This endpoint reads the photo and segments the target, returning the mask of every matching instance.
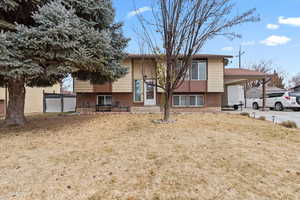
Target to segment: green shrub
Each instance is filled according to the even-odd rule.
[[[279,124],[287,128],[298,128],[296,123],[293,121],[285,121]]]
[[[246,112],[243,112],[239,114],[242,116],[250,117],[250,114]]]
[[[264,116],[260,116],[260,117],[256,119],[264,121],[266,120],[266,117]]]

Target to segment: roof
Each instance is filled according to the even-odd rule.
[[[295,89],[300,88],[300,85],[297,85],[292,88],[290,89]]]
[[[225,76],[230,77],[251,77],[256,78],[254,77],[261,78],[274,76],[272,74],[268,74],[263,72],[259,72],[254,70],[245,69],[235,68],[226,68],[225,71]]]
[[[194,59],[198,59],[211,58],[230,58],[234,57],[230,55],[225,55],[209,54],[197,54],[193,56]],[[158,55],[152,54],[129,54],[128,53],[127,58],[154,58]]]

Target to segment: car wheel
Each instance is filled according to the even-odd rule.
[[[253,103],[253,106],[252,106],[254,110],[258,110],[259,108],[259,107],[258,103]]]
[[[238,110],[239,108],[239,106],[237,105],[235,105],[233,106],[234,110]]]
[[[283,111],[284,108],[283,107],[282,103],[276,103],[275,106],[275,110],[278,111]]]

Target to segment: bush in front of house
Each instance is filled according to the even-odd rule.
[[[297,124],[293,121],[285,121],[279,124],[287,128],[298,128]]]
[[[246,112],[243,112],[239,114],[242,116],[250,117],[250,114]]]

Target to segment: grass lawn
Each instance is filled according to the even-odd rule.
[[[173,115],[177,122],[173,124],[155,124],[151,121],[160,117],[159,115],[134,115],[126,114],[116,115],[70,116],[65,117],[56,115],[31,117],[25,128],[0,128],[0,200],[16,199],[21,200],[101,200],[105,199],[132,200],[242,200],[300,200],[300,131],[285,128],[268,122],[256,120],[245,117],[219,113],[221,114],[197,114]]]

